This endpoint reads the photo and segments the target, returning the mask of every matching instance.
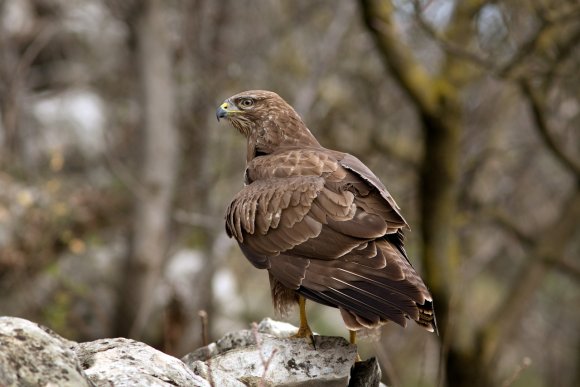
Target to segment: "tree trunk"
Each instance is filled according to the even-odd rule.
[[[420,170],[419,194],[420,202],[423,275],[432,293],[443,349],[443,362],[446,373],[445,378],[449,386],[473,386],[476,380],[482,387],[489,384],[488,375],[479,371],[480,364],[472,361],[473,357],[456,346],[450,310],[450,297],[454,284],[458,283],[459,254],[456,233],[457,195],[460,172],[459,161],[462,118],[462,106],[459,96],[460,89],[477,75],[467,70],[461,61],[449,54],[437,77],[429,75],[424,66],[415,59],[412,52],[401,43],[400,34],[394,23],[394,8],[390,1],[361,0],[363,19],[373,38],[386,67],[413,103],[421,120],[424,152]],[[451,40],[463,43],[471,38],[471,16],[480,6],[482,1],[458,2],[452,20],[446,33]]]
[[[137,61],[139,81],[141,86],[142,130],[142,169],[140,173],[141,186],[138,190],[135,206],[135,221],[132,232],[132,250],[126,268],[118,317],[118,333],[137,338],[142,336],[153,308],[154,291],[165,262],[169,243],[169,228],[172,210],[172,203],[178,168],[178,133],[175,123],[175,88],[172,76],[172,49],[169,43],[167,8],[162,0],[148,0],[141,3],[137,20],[135,24],[137,44]]]

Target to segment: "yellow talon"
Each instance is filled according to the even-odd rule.
[[[350,344],[356,345],[356,331],[354,330],[349,330],[349,338]]]
[[[356,331],[354,330],[349,330],[349,340],[350,344],[355,345],[356,345]],[[355,362],[361,362],[362,360],[357,349],[357,353],[356,357]]]
[[[303,296],[299,296],[300,323],[300,326],[297,333],[291,337],[296,338],[308,338],[313,346],[316,348],[314,340],[314,336],[312,331],[308,324],[307,320],[306,311],[306,300]]]

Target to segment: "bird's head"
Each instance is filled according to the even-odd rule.
[[[216,114],[218,121],[222,118],[229,120],[232,125],[248,138],[253,130],[263,122],[269,120],[268,115],[275,104],[278,110],[280,105],[285,105],[290,109],[294,110],[288,105],[275,93],[267,91],[255,90],[239,93],[226,99],[217,109]]]
[[[316,140],[309,131],[296,111],[276,93],[269,91],[253,90],[239,93],[228,98],[219,106],[216,112],[217,119],[225,118],[241,133],[248,139],[248,144],[256,154],[267,154],[271,153],[281,146],[320,146]],[[256,155],[247,155],[252,158]]]

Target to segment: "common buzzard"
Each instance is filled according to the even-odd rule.
[[[274,307],[281,312],[297,302],[300,306],[300,328],[296,337],[313,337],[306,319],[305,299],[338,308],[354,342],[357,329],[377,327],[390,320],[404,327],[409,318],[432,332],[436,330],[432,298],[427,288],[410,263],[403,247],[403,230],[407,225],[395,201],[373,172],[354,156],[322,147],[293,108],[274,92],[254,90],[242,92],[225,100],[216,111],[217,119],[225,118],[247,138],[247,158],[244,187],[232,200],[226,212],[226,231],[229,236],[235,238],[245,256],[256,268],[268,270]]]

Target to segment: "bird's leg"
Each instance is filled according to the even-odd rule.
[[[349,340],[350,344],[355,345],[356,345],[356,335],[357,331],[355,330],[349,330]],[[361,362],[362,360],[357,349],[357,353],[356,357],[355,362]]]
[[[300,323],[300,326],[297,333],[292,337],[297,338],[306,338],[310,339],[311,343],[315,348],[315,345],[313,333],[307,322],[306,309],[306,300],[303,296],[299,296]]]

